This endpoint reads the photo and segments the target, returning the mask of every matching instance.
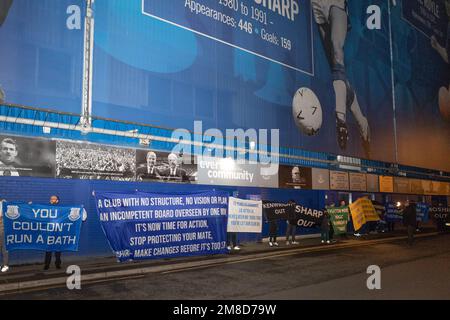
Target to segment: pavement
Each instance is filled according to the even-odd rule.
[[[222,265],[227,265],[249,261],[255,261],[292,255],[317,253],[329,251],[362,247],[402,240],[406,240],[405,231],[399,230],[393,233],[371,234],[356,238],[352,235],[340,237],[333,244],[321,244],[318,237],[298,237],[299,245],[286,245],[283,237],[279,238],[280,247],[269,247],[266,241],[259,243],[241,243],[242,250],[238,252],[232,251],[231,254],[152,260],[122,263],[118,263],[114,257],[91,258],[74,261],[70,261],[70,265],[78,265],[81,270],[81,279],[84,284],[112,281],[152,274],[167,274]],[[10,271],[0,275],[0,295],[52,288],[65,287],[67,279],[66,269],[67,265],[63,265],[62,269],[43,271],[43,265],[29,265],[11,266]],[[423,230],[415,236],[421,238],[435,237],[439,234],[433,228]]]
[[[450,252],[438,255],[419,259],[385,267],[380,270],[380,288],[369,291],[366,286],[367,280],[369,276],[367,272],[363,272],[315,284],[283,290],[259,296],[256,298],[263,300],[294,300],[300,297],[304,300],[352,300],[356,299],[363,300],[437,300],[450,299]]]

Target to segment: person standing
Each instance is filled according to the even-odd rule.
[[[325,208],[321,225],[321,243],[325,243],[325,241],[328,245],[330,242],[330,237],[329,239],[330,231],[330,223],[328,211]]]
[[[403,223],[407,228],[408,239],[408,243],[411,247],[413,245],[414,237],[414,232],[416,228],[416,221],[417,217],[416,204],[412,201],[407,200],[405,208],[403,212]]]
[[[235,232],[227,232],[227,248],[230,252],[233,249],[237,251],[238,251],[241,249],[238,245],[237,240],[237,233]]]
[[[44,266],[44,270],[48,270],[51,262],[52,256],[52,252],[50,251],[46,251],[45,256]],[[57,251],[55,253],[55,265],[57,269],[61,269],[61,252]],[[59,201],[59,197],[55,195],[52,195],[50,198],[50,205],[54,206],[58,205]]]
[[[52,251],[46,251],[45,256],[44,266],[44,270],[48,270],[50,266],[52,258]],[[61,269],[61,263],[62,265],[61,256],[61,252],[59,251],[55,251],[55,266],[57,269]],[[50,205],[54,206],[58,205],[60,200],[58,196],[53,194],[50,198]],[[82,218],[82,222],[86,221],[87,217],[87,214],[85,209],[83,207]]]
[[[279,246],[279,244],[277,242],[278,223],[278,220],[274,219],[269,221],[269,245],[270,247],[275,246]]]
[[[289,210],[288,218],[286,221],[287,225],[286,238],[286,245],[294,244],[294,245],[299,243],[295,240],[296,235],[297,219],[295,219],[295,210],[296,204],[294,200],[289,200],[288,204],[290,205]]]
[[[9,255],[5,245],[6,245],[5,240],[4,233],[3,212],[3,200],[0,200],[0,250],[2,257],[3,264],[2,265],[1,269],[0,269],[2,273],[7,272],[9,269]]]

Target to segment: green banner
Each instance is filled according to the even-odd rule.
[[[347,224],[349,220],[349,210],[348,206],[344,206],[342,207],[327,207],[327,210],[329,214],[332,225],[334,230],[334,234],[338,235],[347,233]]]

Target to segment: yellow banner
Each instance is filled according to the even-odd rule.
[[[359,230],[366,222],[373,221],[379,221],[380,219],[373,205],[371,200],[367,198],[361,198],[349,205],[351,213],[353,224],[355,230]]]

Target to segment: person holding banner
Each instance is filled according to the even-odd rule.
[[[0,251],[2,256],[2,260],[3,264],[1,268],[1,272],[3,273],[8,271],[9,269],[9,265],[8,267],[9,261],[9,255],[7,250],[6,250],[4,238],[4,233],[3,212],[3,201],[5,200],[0,200]]]
[[[414,232],[416,228],[417,213],[416,209],[416,205],[413,201],[407,200],[404,211],[403,212],[403,223],[407,228],[408,239],[408,243],[411,247],[413,245],[414,237]]]
[[[286,238],[286,245],[294,244],[294,245],[299,243],[295,240],[296,234],[297,220],[292,218],[295,217],[295,210],[296,202],[293,200],[289,200],[288,203],[292,207],[289,209],[293,212],[287,215],[291,218],[286,220],[287,225]]]
[[[279,244],[277,242],[278,225],[278,221],[276,220],[270,220],[269,223],[269,245],[270,247],[277,246],[278,248]]]
[[[233,249],[237,251],[240,251],[240,248],[237,243],[237,233],[235,232],[227,232],[227,248],[230,252]]]
[[[327,210],[328,209],[324,209],[323,220],[322,218],[321,229],[321,243],[325,243],[330,244],[330,225],[329,214]]]
[[[52,257],[52,251],[46,251],[45,255],[44,266],[44,270],[48,270],[50,266]],[[57,269],[61,269],[61,263],[62,265],[61,256],[61,252],[59,251],[55,251],[55,265]],[[59,197],[56,195],[52,195],[50,198],[50,204],[53,206],[57,206],[59,203]],[[83,209],[82,218],[82,222],[86,221],[87,217],[87,214],[85,209]]]
[[[52,252],[50,251],[46,251],[45,256],[44,266],[44,270],[48,270],[51,262],[52,256]],[[61,252],[57,251],[56,253],[55,251],[55,265],[57,269],[61,269]],[[50,204],[56,206],[59,202],[59,197],[55,195],[52,195],[50,198]]]

